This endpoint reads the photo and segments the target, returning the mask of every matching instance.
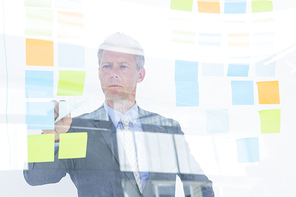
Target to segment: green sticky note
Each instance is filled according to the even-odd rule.
[[[193,0],[171,0],[171,2],[170,9],[183,11],[187,11],[191,12],[192,10]]]
[[[59,153],[59,154],[58,158],[61,159],[78,158],[82,158],[86,157],[87,143],[87,134],[86,132],[82,132],[80,133],[66,133],[60,134]]]
[[[83,94],[84,85],[85,79],[85,71],[70,71],[62,70],[64,71],[59,71],[59,77],[57,95],[60,96],[82,96]]]
[[[279,109],[269,109],[267,110],[263,110],[259,111],[261,127],[261,132],[262,134],[273,133],[280,133],[281,117],[281,110]]]
[[[44,134],[40,135],[31,135],[27,137],[28,155],[28,161],[29,163],[36,162],[53,162],[54,160],[54,151],[55,135],[53,134]]]
[[[26,16],[25,33],[26,35],[37,36],[52,36],[53,16],[53,11],[51,10],[37,9],[27,8],[26,11]]]
[[[252,1],[252,13],[256,13],[263,12],[273,11],[273,2],[271,1]]]
[[[25,6],[28,7],[40,7],[47,8],[51,8],[51,0],[25,0],[24,3]]]

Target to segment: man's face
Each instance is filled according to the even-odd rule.
[[[144,68],[141,68],[138,72],[135,60],[135,55],[116,52],[108,51],[103,51],[102,53],[101,60],[99,68],[99,77],[101,84],[102,90],[105,95],[106,99],[112,100],[113,101],[117,101],[129,99],[133,96],[135,97],[137,83],[139,83],[144,79],[145,73]]]

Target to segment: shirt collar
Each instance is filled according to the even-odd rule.
[[[118,127],[118,123],[119,123],[121,118],[123,114],[120,112],[107,105],[105,100],[104,104],[104,108],[108,114],[116,128]],[[128,116],[130,118],[132,126],[134,126],[136,123],[138,119],[138,106],[136,102],[135,103],[132,108],[127,111],[124,115]]]

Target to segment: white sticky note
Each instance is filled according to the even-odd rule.
[[[55,124],[57,122],[70,113],[83,104],[84,104],[85,101],[83,100],[74,100],[72,101],[65,101],[59,102],[59,114],[58,118],[55,120]]]

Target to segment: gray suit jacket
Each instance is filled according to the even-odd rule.
[[[142,194],[140,193],[135,181],[134,176],[132,172],[124,172],[120,170],[120,164],[117,145],[116,129],[103,106],[91,113],[82,115],[73,119],[69,132],[88,132],[87,154],[85,158],[69,159],[58,159],[58,153],[56,153],[54,162],[37,163],[29,164],[29,169],[24,171],[24,176],[27,182],[31,185],[40,185],[58,182],[68,173],[76,187],[80,197],[93,197],[106,196],[110,197],[127,196],[133,197],[142,196],[175,196],[175,186],[176,174],[180,177],[183,182],[192,183],[184,188],[185,195],[190,196],[192,191],[200,196],[209,197],[214,196],[211,182],[204,174],[162,173],[149,172],[149,176]],[[161,133],[183,135],[179,123],[171,119],[168,119],[154,113],[148,112],[139,108],[139,114],[144,132]]]

